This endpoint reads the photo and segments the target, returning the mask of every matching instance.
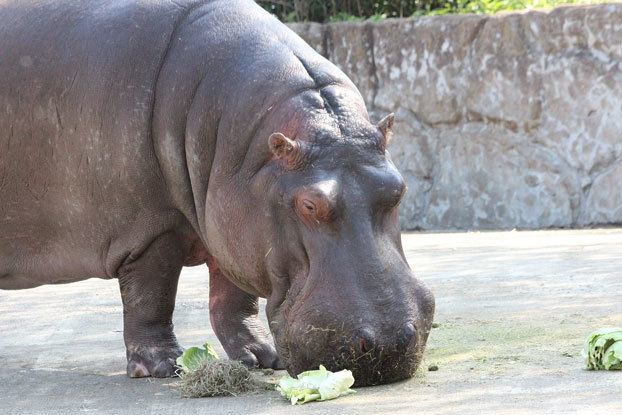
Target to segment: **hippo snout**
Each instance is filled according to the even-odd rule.
[[[321,329],[316,324],[304,326],[290,331],[290,340],[286,351],[291,359],[287,359],[287,368],[291,375],[295,375],[305,370],[316,368],[321,364],[334,371],[348,369],[353,372],[356,386],[375,385],[399,381],[413,376],[420,362],[429,329],[421,322],[393,324],[388,323],[347,328],[348,325],[324,325]],[[421,323],[421,332],[415,327]]]
[[[304,371],[314,369],[321,365],[332,371],[347,369],[353,371],[356,386],[378,385],[399,381],[412,377],[420,364],[433,319],[434,309],[434,298],[429,289],[410,274],[404,273],[401,279],[392,280],[396,284],[400,283],[400,289],[385,291],[381,289],[354,290],[347,293],[333,291],[310,291],[304,295],[293,297],[294,301],[284,306],[272,307],[270,301],[267,308],[277,349],[290,375],[294,376]],[[390,281],[385,277],[383,282],[386,287]]]

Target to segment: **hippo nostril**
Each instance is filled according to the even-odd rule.
[[[408,323],[398,330],[399,341],[400,341],[402,345],[407,346],[411,346],[411,344],[416,337],[415,335],[416,331],[412,323]]]
[[[359,338],[359,349],[364,353],[366,353],[368,351],[366,346],[365,341],[363,338]]]
[[[366,353],[370,351],[374,348],[374,339],[373,335],[370,330],[366,328],[363,328],[358,330],[357,336],[358,340],[358,346],[362,353]]]

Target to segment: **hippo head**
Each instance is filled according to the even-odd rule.
[[[229,257],[228,273],[239,286],[268,298],[266,311],[279,356],[290,374],[294,375],[322,364],[330,370],[351,369],[358,385],[370,385],[391,382],[411,377],[418,366],[431,326],[434,310],[434,296],[413,274],[406,260],[401,244],[398,208],[406,190],[405,182],[394,166],[386,149],[394,116],[390,115],[374,126],[367,118],[346,128],[326,127],[326,122],[306,123],[312,127],[285,128],[265,134],[266,158],[252,175],[250,188],[238,196],[246,201],[231,202],[221,210],[244,210],[243,226],[237,222],[221,223],[231,235]],[[254,283],[247,280],[250,274],[258,275]],[[246,263],[246,271],[239,268],[239,262]]]

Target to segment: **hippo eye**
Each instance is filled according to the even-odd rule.
[[[296,202],[296,210],[299,216],[306,225],[310,228],[315,228],[317,225],[330,223],[332,219],[330,202],[322,195],[312,192],[304,192],[307,194],[300,195]]]
[[[316,207],[314,203],[307,199],[303,199],[301,204],[306,212],[307,213],[313,213],[316,209]]]

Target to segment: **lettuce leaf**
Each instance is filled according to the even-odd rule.
[[[210,344],[206,342],[203,346],[203,348],[196,347],[192,347],[184,351],[182,355],[177,358],[176,364],[181,367],[184,372],[189,372],[195,370],[199,366],[202,361],[207,360],[211,360],[218,359],[216,352]]]
[[[604,328],[591,333],[587,338],[584,344],[584,347],[581,353],[585,360],[587,370],[609,370],[622,369],[622,328]]]
[[[611,345],[604,353],[603,364],[605,370],[609,370],[613,369],[622,370],[622,341],[618,340]]]
[[[319,365],[319,370],[306,371],[299,374],[296,379],[286,376],[282,378],[276,388],[285,397],[290,400],[292,405],[298,404],[302,404],[313,401],[323,401],[336,398],[348,394],[355,393],[355,391],[349,388],[353,385],[354,379],[351,371],[347,370],[343,370],[335,373],[328,371],[323,365]]]
[[[349,391],[354,382],[354,379],[350,371],[342,371],[333,373],[326,378],[319,386],[318,390],[322,400],[327,400],[336,398]]]

